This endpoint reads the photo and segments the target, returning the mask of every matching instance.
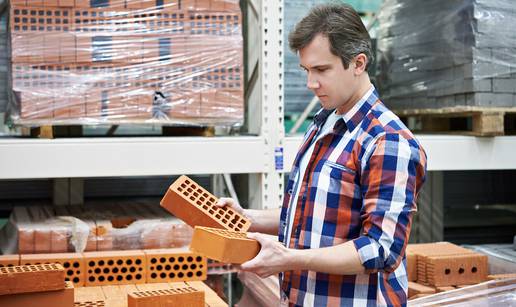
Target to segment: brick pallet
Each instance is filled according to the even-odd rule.
[[[13,95],[11,101],[18,111],[13,117],[15,123],[41,125],[49,124],[62,125],[93,123],[119,124],[137,122],[203,124],[239,124],[243,119],[243,65],[241,27],[242,22],[238,2],[233,0],[192,1],[126,1],[75,2],[74,6],[67,2],[11,1],[9,22],[12,62],[11,74]]]

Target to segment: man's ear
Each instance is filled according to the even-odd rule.
[[[354,60],[355,64],[354,71],[357,76],[361,75],[366,69],[368,63],[368,59],[366,55],[363,53],[361,53],[357,55]]]

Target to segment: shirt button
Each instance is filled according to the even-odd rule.
[[[291,195],[292,193],[292,189],[290,189],[286,192]]]

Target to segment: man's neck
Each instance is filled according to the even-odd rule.
[[[364,74],[359,78],[361,78],[359,87],[358,88],[352,96],[349,101],[340,107],[336,109],[336,114],[341,115],[345,114],[352,109],[355,104],[368,92],[372,85],[369,78],[368,74]]]

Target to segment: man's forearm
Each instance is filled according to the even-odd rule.
[[[357,251],[352,241],[347,242],[336,246],[314,249],[307,249],[301,250],[293,249],[289,249],[289,254],[286,266],[287,266],[288,270],[307,270],[325,273],[341,275],[352,275],[365,273],[365,270],[361,262]]]
[[[251,219],[252,224],[249,231],[253,232],[257,232],[274,235],[278,234],[280,215],[281,209],[253,210],[255,209],[244,209],[244,213],[247,217]]]

